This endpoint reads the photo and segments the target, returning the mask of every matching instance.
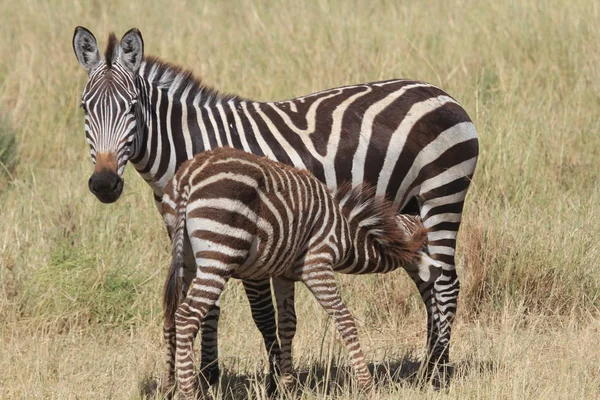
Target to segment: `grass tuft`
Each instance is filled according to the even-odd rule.
[[[63,241],[53,250],[47,264],[34,271],[26,287],[23,317],[42,318],[53,323],[53,328],[60,333],[64,333],[71,329],[100,325],[107,327],[131,328],[142,311],[136,307],[137,287],[144,279],[133,272],[126,272],[116,266],[110,266],[99,262],[84,249],[68,241]]]

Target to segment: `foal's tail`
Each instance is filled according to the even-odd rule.
[[[164,287],[163,305],[165,325],[174,325],[175,315],[176,311],[180,303],[182,294],[182,273],[184,266],[184,233],[186,218],[186,209],[189,193],[189,186],[186,185],[179,196],[174,199],[167,196],[163,196],[163,215],[167,224],[171,238],[172,246],[172,260]],[[167,223],[169,217],[172,223]],[[173,216],[176,218],[172,221]]]

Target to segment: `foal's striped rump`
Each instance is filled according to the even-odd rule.
[[[174,383],[174,368],[177,373],[177,380],[184,394],[191,397],[196,390],[192,349],[192,343],[207,312],[213,306],[230,277],[252,280],[277,278],[276,297],[283,295],[295,281],[302,281],[332,318],[350,354],[350,362],[361,386],[370,386],[371,380],[358,339],[354,320],[339,297],[333,270],[359,268],[364,272],[383,272],[404,265],[418,264],[421,257],[419,253],[426,241],[426,231],[417,217],[406,217],[410,224],[402,224],[391,202],[375,196],[373,188],[344,186],[335,194],[308,172],[234,149],[223,148],[206,152],[183,164],[166,188],[163,198],[163,217],[173,243],[173,259],[165,287],[164,298],[166,339],[169,345],[169,385]],[[190,242],[197,266],[196,274],[187,293],[181,284],[184,265],[183,250],[186,239]],[[291,349],[285,347],[282,355],[281,370],[285,380],[291,372]],[[283,310],[281,320],[287,315]],[[283,323],[282,335],[286,334]]]

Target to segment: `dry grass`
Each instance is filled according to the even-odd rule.
[[[421,2],[364,1],[330,2],[183,2],[165,5],[160,2],[40,2],[0,2],[0,161],[11,159],[10,174],[0,170],[0,398],[139,398],[162,369],[159,293],[168,260],[168,242],[147,186],[129,167],[124,196],[116,205],[101,205],[86,189],[91,168],[78,102],[86,77],[71,51],[71,36],[76,24],[93,29],[102,44],[111,29],[119,35],[135,25],[143,32],[147,52],[188,67],[219,89],[262,100],[283,99],[338,85],[394,77],[416,78],[441,85],[464,105],[474,119],[481,138],[481,158],[466,208],[457,262],[463,285],[452,347],[455,375],[449,390],[437,393],[418,386],[413,377],[425,347],[424,312],[412,283],[400,272],[385,276],[341,277],[344,298],[357,317],[364,347],[377,368],[379,382],[373,396],[362,396],[349,385],[344,353],[324,313],[303,288],[298,297],[299,330],[295,346],[295,359],[301,383],[297,396],[308,399],[328,396],[345,399],[444,398],[600,398],[599,304],[600,140],[598,135],[600,99],[599,5],[590,1],[508,2],[454,1],[425,5]],[[233,282],[224,295],[220,353],[225,373],[221,388],[226,398],[260,397],[265,355],[239,283]]]

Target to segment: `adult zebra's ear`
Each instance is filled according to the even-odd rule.
[[[76,56],[79,62],[88,72],[88,74],[98,65],[101,59],[101,56],[97,46],[97,41],[93,34],[87,29],[78,25],[75,29],[73,39],[73,48]]]
[[[132,73],[137,74],[143,59],[143,41],[141,33],[137,28],[133,28],[124,34],[121,40],[120,46],[122,51],[121,54],[121,63],[131,71]]]

